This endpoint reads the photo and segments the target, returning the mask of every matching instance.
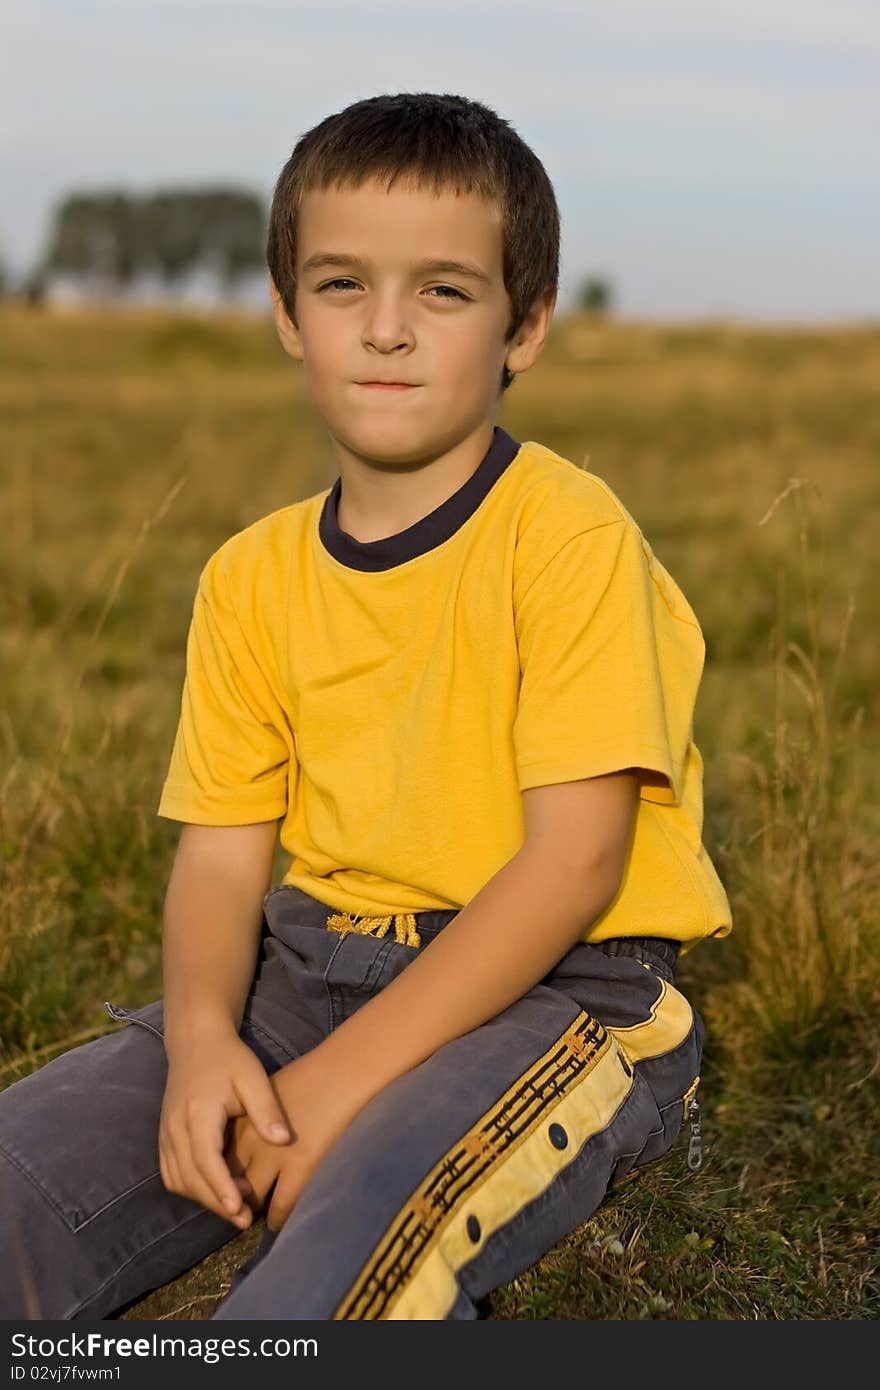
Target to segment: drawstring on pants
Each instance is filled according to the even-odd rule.
[[[416,926],[415,913],[402,913],[380,917],[354,917],[349,913],[335,913],[327,917],[327,927],[341,932],[356,931],[363,934],[370,934],[380,937],[385,937],[393,921],[397,943],[417,947],[421,946],[422,942]]]

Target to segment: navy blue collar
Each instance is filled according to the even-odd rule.
[[[343,481],[338,477],[326,498],[319,520],[319,536],[326,550],[342,564],[360,571],[379,571],[392,568],[431,550],[449,539],[470,517],[517,454],[522,445],[496,424],[491,445],[472,476],[441,505],[414,524],[399,533],[370,542],[360,542],[338,526],[337,509]]]

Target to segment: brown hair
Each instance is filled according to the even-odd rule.
[[[512,306],[505,343],[519,330],[535,298],[558,287],[560,219],[553,187],[542,163],[508,123],[483,103],[453,94],[401,93],[381,95],[361,100],[322,120],[298,140],[276,183],[270,212],[267,243],[267,263],[289,318],[295,324],[297,210],[305,191],[335,186],[357,187],[370,178],[386,179],[389,188],[398,175],[415,177],[418,184],[475,193],[496,200],[502,209],[503,279]],[[504,367],[500,391],[507,390],[515,376]]]

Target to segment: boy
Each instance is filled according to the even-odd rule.
[[[677,952],[731,929],[727,898],[702,845],[702,762],[690,735],[705,646],[694,612],[607,484],[534,441],[520,443],[493,423],[505,388],[540,356],[556,302],[559,226],[555,195],[542,165],[506,122],[480,103],[450,95],[404,94],[359,101],[302,137],[276,184],[267,246],[275,321],[284,350],[301,365],[340,470],[333,488],[270,514],[227,540],[205,564],[194,603],[181,714],[158,814],[184,822],[162,918],[164,998],[134,1012],[107,1004],[112,1016],[137,1024],[67,1053],[0,1095],[0,1138],[9,1202],[25,1292],[46,1317],[101,1317],[176,1275],[266,1212],[265,1239],[214,1314],[215,1318],[474,1318],[487,1292],[514,1277],[590,1216],[611,1185],[670,1149],[698,1083],[704,1025],[673,982]],[[270,890],[278,821],[291,868]]]

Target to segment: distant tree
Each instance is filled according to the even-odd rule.
[[[265,263],[266,216],[261,201],[255,196],[227,190],[220,190],[205,195],[205,219],[203,239],[204,253],[213,258],[224,289],[229,293],[233,292],[241,278],[250,272],[262,269]]]
[[[142,201],[140,208],[139,230],[140,256],[143,268],[151,270],[157,268],[167,285],[173,289],[203,260],[203,248],[204,222],[199,194],[183,191],[161,191]]]
[[[587,313],[600,317],[604,316],[610,311],[613,301],[613,287],[607,279],[593,276],[585,279],[582,283],[577,296],[577,307]]]
[[[161,189],[146,195],[134,195],[121,190],[71,194],[56,208],[48,249],[40,270],[46,275],[63,272],[85,282],[90,289],[112,294],[124,288],[139,274],[156,271],[170,288],[174,289],[194,270],[205,265],[215,270],[223,292],[231,293],[242,274],[263,265],[266,223],[262,201],[249,192],[223,187],[203,189]]]
[[[65,199],[56,212],[48,248],[41,269],[45,275],[61,272],[86,282],[90,288],[111,292],[127,283],[136,272],[138,261],[135,235],[136,213],[132,199],[124,192],[74,194]]]

